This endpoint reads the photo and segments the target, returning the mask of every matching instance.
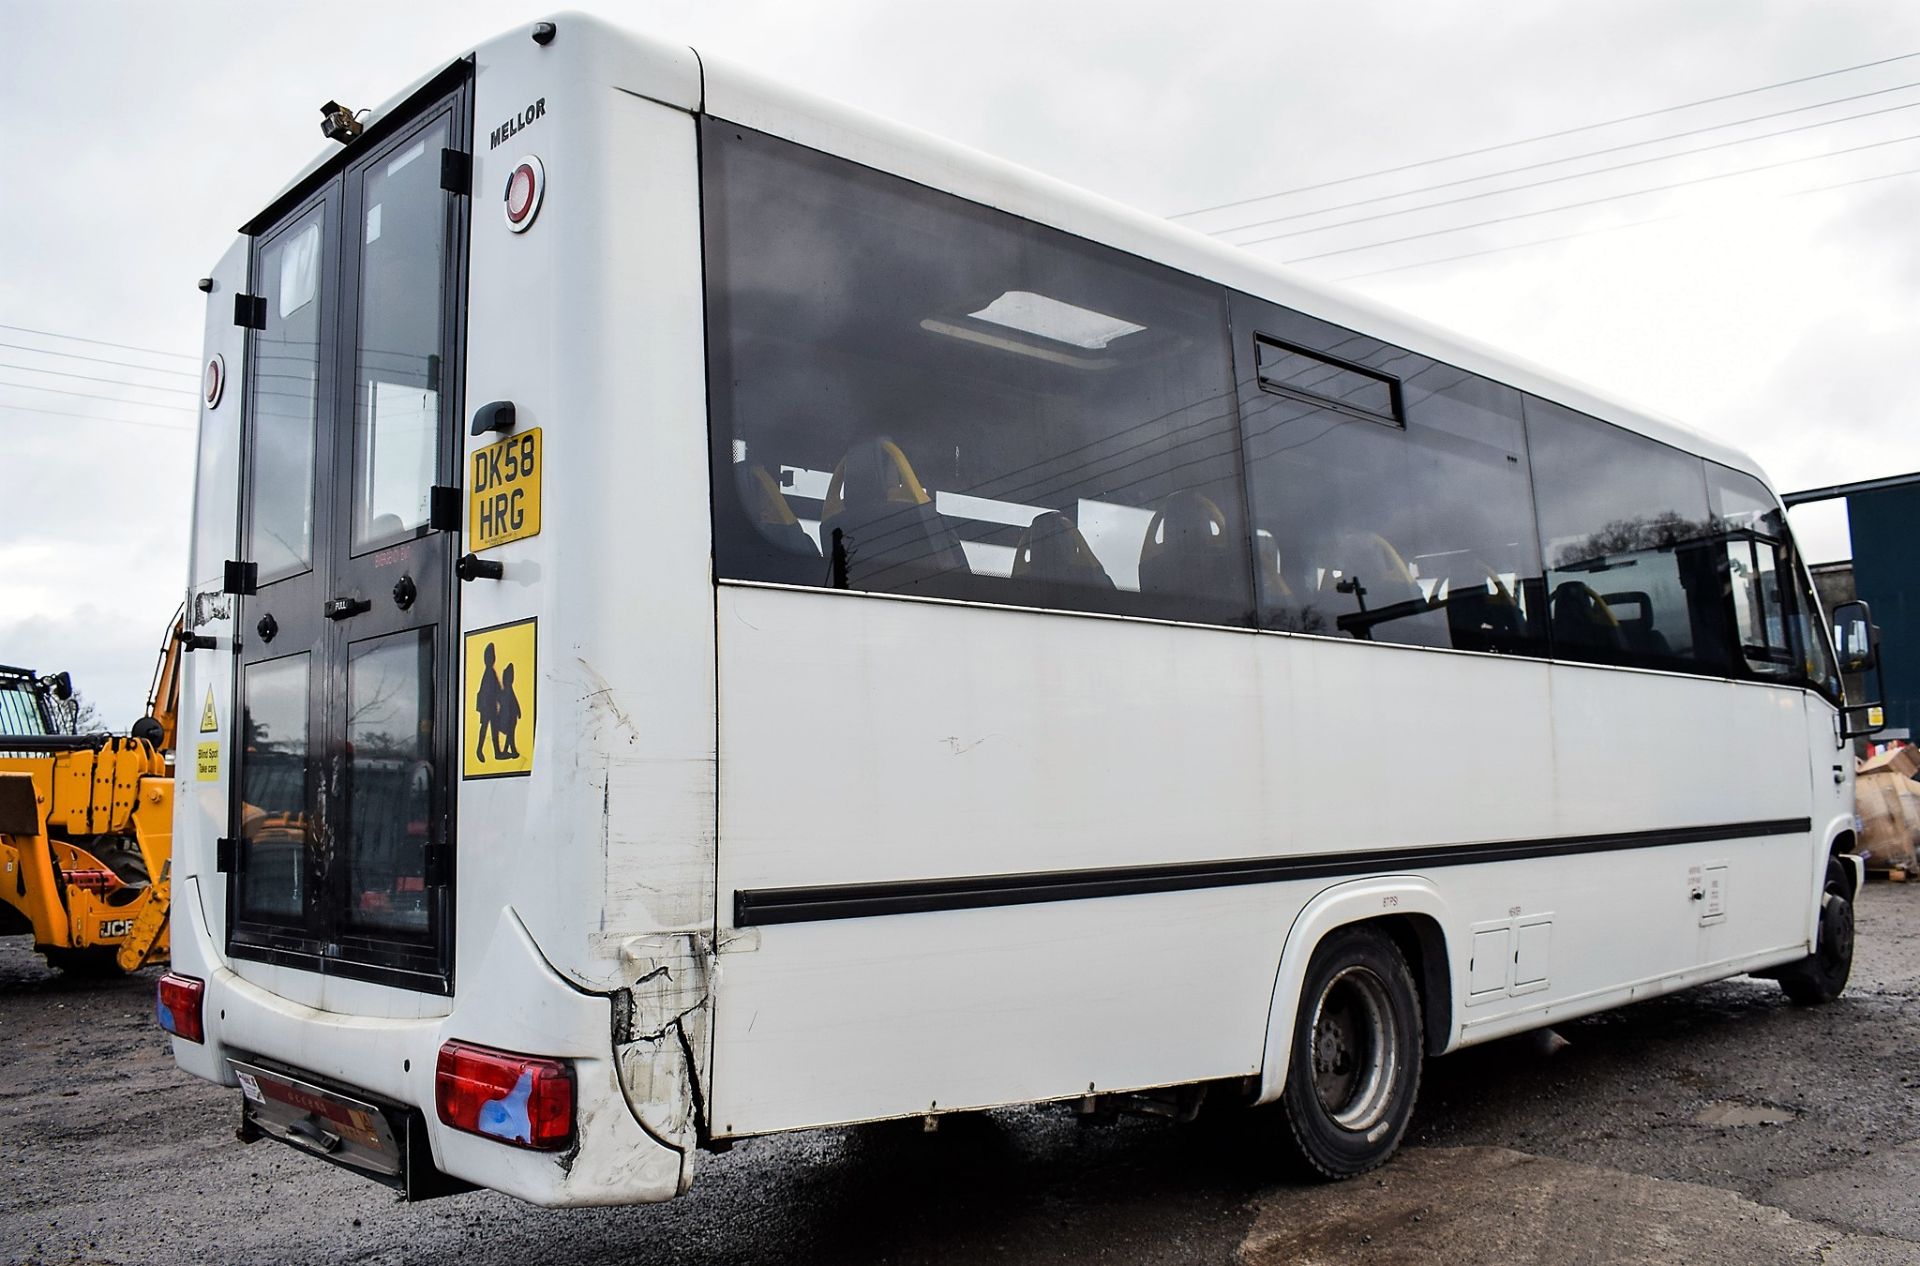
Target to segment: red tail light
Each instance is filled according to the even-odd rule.
[[[204,1043],[203,1013],[205,983],[198,979],[168,972],[158,980],[156,1003],[156,1020],[161,1027],[174,1036],[196,1043]]]
[[[572,1143],[574,1128],[575,1087],[571,1065],[566,1061],[521,1055],[456,1041],[445,1043],[438,1055],[435,1088],[439,1120],[458,1129],[535,1150],[559,1150]]]

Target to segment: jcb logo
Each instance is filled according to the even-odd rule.
[[[131,934],[134,920],[127,918],[101,920],[99,934],[101,939],[123,938]]]

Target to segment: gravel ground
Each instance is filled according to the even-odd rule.
[[[1565,1047],[1524,1036],[1432,1062],[1403,1156],[1378,1174],[1334,1187],[1299,1187],[1272,1174],[1251,1125],[1179,1128],[1137,1119],[1091,1128],[1047,1109],[950,1120],[935,1136],[891,1125],[755,1140],[703,1161],[693,1194],[664,1206],[545,1212],[489,1192],[402,1206],[384,1189],[267,1141],[246,1147],[233,1140],[238,1095],[179,1074],[151,1018],[152,971],[108,984],[73,982],[46,970],[23,938],[0,939],[0,1260],[50,1263],[457,1262],[464,1266],[596,1263],[1007,1262],[1765,1262],[1920,1263],[1920,1076],[1910,1056],[1920,1042],[1920,885],[1872,885],[1863,896],[1853,988],[1829,1008],[1795,1009],[1769,981],[1733,980],[1562,1027]]]

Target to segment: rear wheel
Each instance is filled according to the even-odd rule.
[[[1790,999],[1799,1005],[1817,1005],[1832,1001],[1843,992],[1850,976],[1854,939],[1854,917],[1851,885],[1845,864],[1836,858],[1828,861],[1819,919],[1815,952],[1780,971],[1777,979]]]
[[[1353,927],[1334,931],[1316,948],[1306,972],[1294,1028],[1289,1073],[1281,1100],[1287,1127],[1288,1152],[1310,1175],[1340,1180],[1368,1171],[1388,1159],[1396,1149],[1410,1120],[1422,1071],[1421,1010],[1413,979],[1403,955],[1390,938],[1373,928]]]

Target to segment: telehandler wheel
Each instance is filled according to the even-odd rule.
[[[117,962],[117,946],[97,946],[82,948],[50,948],[43,952],[49,965],[67,975],[80,979],[110,979],[124,974]]]
[[[1854,943],[1854,914],[1851,892],[1845,865],[1837,858],[1828,863],[1818,925],[1818,936],[1815,952],[1779,971],[1777,978],[1784,991],[1793,1002],[1800,1005],[1820,1005],[1838,998],[1849,980]]]
[[[122,846],[98,852],[98,859],[113,872],[122,884],[137,887],[149,884],[151,880],[144,856],[136,846]]]

